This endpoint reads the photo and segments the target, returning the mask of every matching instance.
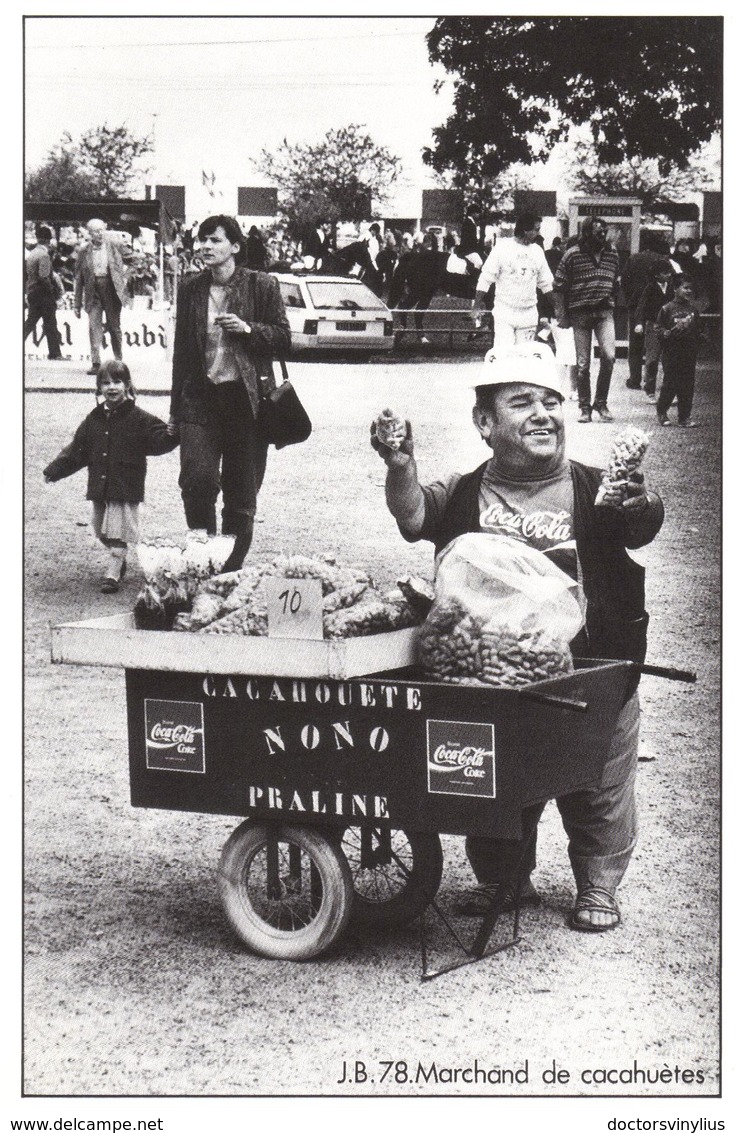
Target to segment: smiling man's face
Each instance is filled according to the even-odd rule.
[[[565,447],[565,426],[561,398],[556,392],[542,387],[523,383],[500,385],[495,392],[492,410],[483,411],[476,406],[473,412],[474,420],[481,434],[493,450],[495,465],[513,476],[540,477],[554,472],[563,463]]]

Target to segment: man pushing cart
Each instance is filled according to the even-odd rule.
[[[585,628],[572,645],[576,656],[645,661],[647,620],[644,595],[644,571],[626,552],[651,543],[662,525],[664,513],[660,497],[646,488],[642,472],[635,470],[601,493],[602,471],[567,459],[565,452],[564,394],[553,356],[547,347],[530,342],[503,353],[489,351],[478,379],[472,419],[493,455],[474,471],[422,486],[419,481],[409,423],[399,444],[382,442],[374,426],[371,441],[386,463],[386,499],[403,537],[411,541],[430,539],[439,554],[454,538],[471,531],[517,538],[542,552],[582,584],[585,601]],[[556,799],[569,842],[569,853],[578,891],[569,922],[577,931],[600,932],[614,928],[622,922],[616,895],[635,847],[637,828],[634,788],[637,763],[639,708],[636,679],[632,679],[618,717],[600,784]],[[521,872],[521,900],[529,905],[541,902],[530,878],[535,862],[535,831],[545,803],[524,809],[522,840],[468,836],[467,853],[479,884],[458,903],[458,913],[483,917],[499,898],[511,907],[515,881]]]

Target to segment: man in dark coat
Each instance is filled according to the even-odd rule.
[[[257,430],[260,396],[274,385],[272,358],[283,356],[290,348],[290,330],[276,278],[238,266],[236,259],[244,240],[236,219],[218,214],[201,223],[198,237],[206,270],[186,280],[180,289],[177,306],[169,429],[179,431],[181,464],[180,485],[188,527],[216,533],[216,500],[222,488],[222,533],[236,536],[233,552],[223,569],[232,571],[240,567],[251,545],[257,497],[265,472],[267,445]]]
[[[652,247],[647,234],[642,234],[641,250],[631,255],[624,266],[621,276],[621,288],[629,313],[629,325],[628,358],[629,376],[626,382],[627,388],[640,389],[642,385],[642,371],[644,360],[645,347],[643,334],[636,334],[636,328],[640,321],[637,315],[637,309],[647,285],[654,280],[657,268],[670,267],[668,257],[657,253]]]
[[[420,340],[423,345],[429,345],[429,339],[422,333],[424,324],[424,310],[428,309],[439,285],[440,277],[440,255],[431,245],[429,234],[418,234],[411,249],[401,257],[394,273],[388,303],[390,308],[401,312],[399,316],[402,330],[407,327],[407,317],[404,311],[415,310],[415,319],[417,330],[421,335]]]
[[[249,230],[246,245],[246,265],[253,270],[260,271],[266,271],[268,264],[268,255],[263,237],[257,226],[253,225]]]
[[[329,242],[327,228],[322,220],[318,220],[315,224],[308,228],[302,243],[302,258],[308,270],[321,271],[325,268],[329,253]]]
[[[459,245],[455,250],[458,256],[465,258],[469,255],[476,254],[481,260],[483,250],[479,230],[478,221],[479,211],[474,207],[470,207],[462,224]]]
[[[34,330],[40,318],[42,320],[43,330],[47,340],[48,356],[51,360],[61,360],[61,341],[56,320],[56,297],[53,278],[53,266],[50,254],[51,231],[46,225],[36,225],[37,244],[26,258],[25,265],[27,315],[24,325],[24,339]]]

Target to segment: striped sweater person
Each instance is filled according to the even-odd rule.
[[[607,225],[598,217],[586,217],[582,222],[579,242],[566,251],[559,264],[554,278],[554,291],[556,314],[561,328],[572,327],[574,333],[581,423],[590,423],[594,410],[601,421],[613,420],[607,404],[608,395],[615,358],[615,334],[613,313],[615,288],[619,273],[619,260],[617,251],[607,243]],[[590,366],[593,334],[600,348],[600,365],[594,399],[591,404]]]

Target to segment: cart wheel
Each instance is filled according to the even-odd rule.
[[[443,856],[439,834],[392,830],[385,827],[349,827],[343,832],[340,844],[352,874],[354,893],[351,923],[364,926],[399,926],[421,914],[437,893],[442,878]]]
[[[259,823],[245,820],[230,836],[223,848],[218,869],[218,888],[228,921],[241,940],[257,953],[272,959],[305,960],[323,953],[337,938],[349,920],[352,902],[352,882],[349,868],[341,850],[318,833],[306,827]]]

